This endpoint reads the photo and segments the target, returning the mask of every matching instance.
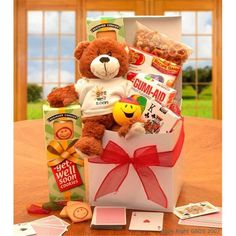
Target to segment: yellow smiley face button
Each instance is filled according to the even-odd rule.
[[[120,101],[115,103],[113,110],[113,116],[116,123],[122,126],[122,125],[126,125],[131,123],[129,122],[133,120],[138,120],[141,116],[142,112],[141,107],[137,101],[132,98],[122,98]]]

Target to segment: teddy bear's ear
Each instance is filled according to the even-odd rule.
[[[80,59],[83,53],[84,49],[85,49],[89,46],[90,42],[85,41],[81,41],[83,42],[80,42],[77,46],[74,51],[74,57],[78,60]]]

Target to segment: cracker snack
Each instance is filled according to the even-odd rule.
[[[155,31],[138,22],[137,23],[137,30],[135,39],[134,46],[141,50],[142,50],[157,56],[172,62],[178,65],[182,65],[188,58],[190,55],[192,51],[192,49],[188,46],[182,43],[177,41],[170,38],[166,35],[157,31]]]

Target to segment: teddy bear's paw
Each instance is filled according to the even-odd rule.
[[[78,153],[82,155],[81,156],[82,158],[94,155],[99,155],[99,157],[102,153],[102,145],[101,140],[99,140],[93,137],[89,137],[85,136],[80,138],[75,145],[75,148]]]
[[[83,159],[89,158],[89,155],[86,154],[81,151],[77,148],[75,146],[75,149],[80,158]]]
[[[68,86],[55,89],[48,94],[47,100],[49,103],[51,107],[64,107],[74,103],[77,102],[78,98],[78,94],[75,90],[74,85],[68,85]]]
[[[141,135],[146,133],[144,126],[144,124],[140,122],[137,122],[133,124],[130,129],[128,133],[126,134],[125,139],[129,139],[136,136]]]

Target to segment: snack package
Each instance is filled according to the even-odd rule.
[[[153,30],[149,28],[137,21],[137,30],[134,45],[136,47],[139,49],[157,56],[172,62],[178,65],[182,65],[188,58],[192,52],[192,49],[188,46],[182,43],[177,41],[170,38],[166,35],[157,31]]]
[[[173,103],[175,95],[176,95],[176,90],[173,89],[160,82],[156,79],[156,75],[151,74],[149,75],[142,73],[136,74],[131,72],[127,74],[127,79],[131,81],[133,84],[132,90],[145,97],[148,99],[154,99],[161,104],[168,107]]]
[[[146,121],[145,128],[147,132],[152,134],[157,133],[168,133],[172,131],[175,126],[176,126],[177,122],[181,120],[181,116],[180,116],[176,114],[166,107],[164,107],[156,101],[147,99],[143,97],[142,98],[144,99],[137,98],[138,101],[142,101],[143,104],[140,104],[145,107],[143,112],[141,118],[142,119]]]
[[[74,148],[74,144],[76,143],[82,132],[81,109],[80,105],[76,104],[65,107],[55,108],[51,107],[47,104],[43,104],[43,110],[44,118],[46,153],[48,173],[49,200],[55,202],[73,200],[85,200],[84,169],[84,161],[77,154]]]
[[[181,70],[181,66],[175,64],[159,57],[158,57],[132,47],[129,48],[130,54],[130,62],[127,76],[131,74],[131,72],[136,74],[140,73],[153,74],[156,80],[167,85],[169,87],[173,87],[178,77]]]
[[[95,19],[91,18],[87,19],[87,39],[88,41],[92,41],[97,38],[110,37],[108,38],[114,39],[120,42],[125,42],[125,35],[123,18],[107,17],[102,17]]]

